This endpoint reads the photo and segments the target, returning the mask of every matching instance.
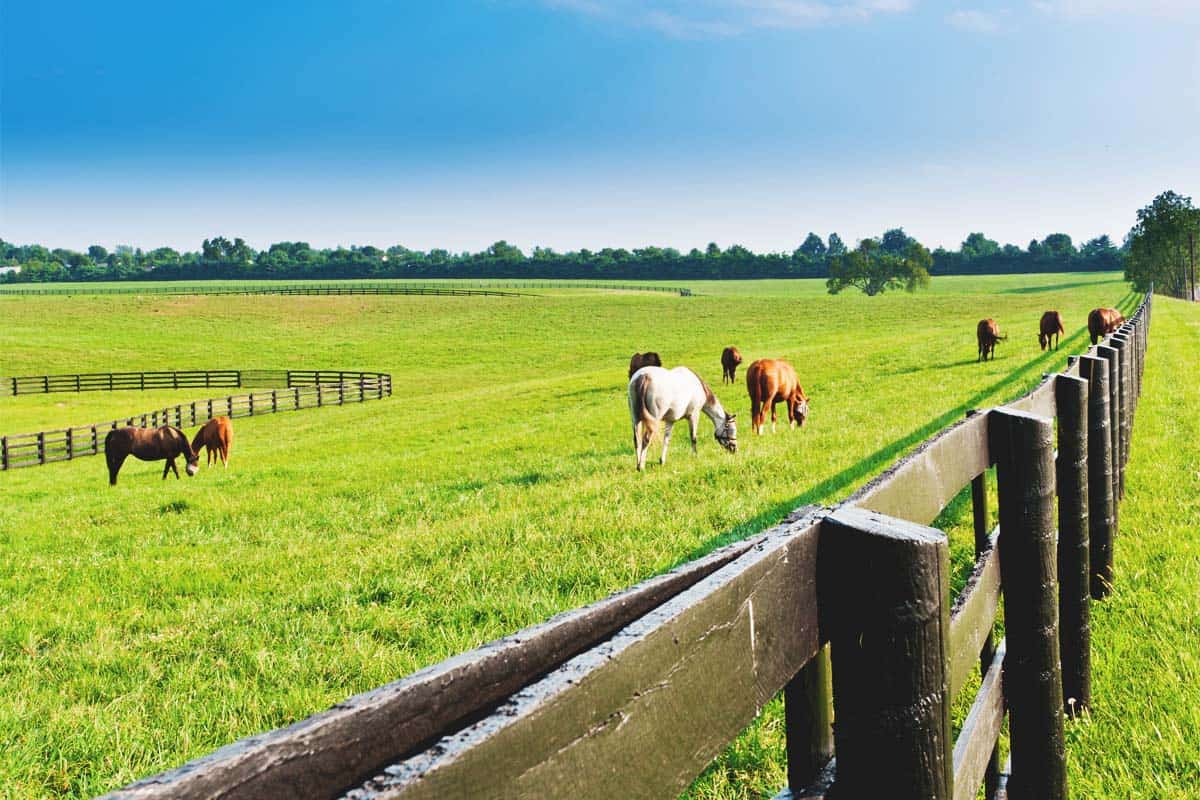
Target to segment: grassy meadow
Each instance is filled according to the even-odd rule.
[[[540,289],[537,297],[0,296],[0,375],[155,369],[237,368],[362,369],[392,372],[395,395],[383,401],[237,420],[230,469],[204,468],[194,479],[160,481],[161,464],[129,461],[112,489],[101,457],[0,474],[0,798],[90,796],[209,752],[232,740],[293,722],[352,695],[616,590],[773,524],[798,504],[836,501],[969,409],[997,404],[1020,394],[1086,346],[1086,312],[1099,304],[1131,309],[1137,301],[1117,274],[940,277],[921,295],[828,296],[821,281],[684,282],[699,295]],[[1196,364],[1200,309],[1161,299],[1157,303],[1117,553],[1118,591],[1093,610],[1095,712],[1069,728],[1070,775],[1077,796],[1184,798],[1200,784],[1200,634],[1200,471],[1200,403],[1187,376]],[[701,372],[730,411],[743,413],[738,454],[722,452],[703,418],[697,456],[679,434],[664,467],[654,445],[646,473],[636,474],[625,394],[629,354],[648,349]],[[719,354],[731,343],[748,359],[783,356],[794,363],[813,402],[806,428],[753,438],[744,384],[721,386]],[[767,797],[783,785],[782,708],[777,701],[691,789],[700,798]],[[205,396],[202,391],[0,397],[0,434],[108,419]],[[988,315],[1009,335],[994,361],[976,364],[974,323]],[[1060,352],[1040,353],[1036,341],[1038,318],[1045,309],[1059,308],[1068,326]],[[961,505],[945,515],[959,575],[970,561],[971,534]]]

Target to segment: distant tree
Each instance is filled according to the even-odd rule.
[[[820,262],[827,256],[828,249],[820,236],[812,232],[811,231],[795,253],[802,257],[810,263]]]
[[[997,241],[989,239],[981,232],[972,232],[962,243],[960,252],[964,261],[995,256],[1000,252],[1000,247]]]
[[[885,252],[879,240],[865,239],[849,254],[831,257],[829,268],[830,276],[826,283],[828,291],[833,295],[849,287],[858,288],[869,296],[880,294],[890,289],[902,288],[910,292],[928,286],[930,281],[929,271],[933,264],[932,256],[926,248],[915,240],[911,241],[902,255]]]
[[[888,230],[884,233],[879,241],[880,249],[886,254],[896,256],[902,256],[907,253],[909,248],[916,240],[904,232],[902,228],[896,228]]]
[[[834,257],[847,254],[847,249],[841,237],[836,233],[832,233],[828,236],[827,258],[831,259]]]
[[[106,261],[108,257],[108,252],[105,247],[98,245],[91,245],[88,249],[88,254],[95,263],[101,263]]]
[[[1042,243],[1042,247],[1045,253],[1053,258],[1065,259],[1075,255],[1076,253],[1071,237],[1063,233],[1056,233],[1046,236]]]

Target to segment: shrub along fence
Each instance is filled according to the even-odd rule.
[[[245,739],[189,764],[114,792],[110,799],[314,797],[350,800],[451,797],[528,798],[676,797],[778,693],[784,693],[789,787],[780,798],[966,800],[984,787],[987,797],[1066,798],[1065,719],[1091,704],[1089,603],[1111,592],[1118,510],[1151,319],[1150,295],[1124,326],[1015,403],[973,414],[935,437],[835,508],[801,508],[768,532],[732,545],[619,594],[435,665],[283,729]],[[977,560],[968,584],[951,604],[947,537],[928,525],[968,486],[973,500]],[[977,668],[983,678],[957,739],[951,737],[950,706]],[[996,468],[1000,525],[989,531],[984,472]],[[1009,717],[1010,761],[1001,768],[997,742],[1005,716]],[[1005,641],[994,642],[995,622],[1003,596]]]
[[[139,390],[178,388],[237,388],[281,384],[286,387],[236,395],[232,394],[174,405],[116,420],[32,433],[0,436],[0,470],[42,465],[101,453],[106,432],[122,427],[197,426],[216,416],[244,417],[377,399],[391,396],[391,376],[385,373],[317,370],[199,370],[179,371],[71,374],[0,378],[0,395],[18,395],[96,391]]]

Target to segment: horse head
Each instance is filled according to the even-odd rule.
[[[173,426],[167,426],[172,436],[179,444],[179,453],[185,457],[186,462],[186,466],[185,470],[189,477],[195,476],[199,469],[199,462],[198,451],[193,448],[186,435],[182,430]]]
[[[737,435],[735,418],[736,414],[726,414],[720,427],[714,426],[714,435],[719,444],[731,453],[736,453],[737,449]]]
[[[809,413],[809,398],[804,394],[802,389],[798,389],[792,399],[792,405],[793,417],[799,426],[803,427]]]

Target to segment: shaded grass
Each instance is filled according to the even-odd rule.
[[[1041,355],[1033,342],[1042,310],[1058,306],[1078,337],[1089,308],[1132,296],[1112,275],[939,280],[927,296],[829,297],[813,280],[713,284],[699,297],[560,293],[538,298],[278,297],[0,298],[0,374],[128,369],[225,367],[378,369],[393,373],[395,397],[366,404],[239,420],[230,470],[206,469],[195,479],[159,481],[155,464],[129,463],[116,490],[107,488],[102,460],[92,459],[0,474],[0,605],[0,796],[87,796],[192,758],[239,737],[295,721],[351,695],[625,586],[776,522],[799,503],[836,501],[968,408],[1008,400],[1063,363],[1070,349]],[[744,440],[736,458],[719,451],[703,421],[699,455],[677,445],[668,464],[635,475],[625,401],[625,370],[631,351],[654,349],[715,379],[721,348],[731,343],[752,357],[786,357],[796,363],[814,406],[805,430]],[[757,796],[781,786],[781,726],[777,701],[692,790],[699,797]],[[0,432],[81,423],[155,407],[147,396],[98,394],[0,400]],[[982,316],[994,316],[1013,336],[994,362],[974,363],[974,324]],[[1030,298],[1002,293],[1034,279],[1086,285]],[[730,410],[747,412],[744,387],[713,386]]]

